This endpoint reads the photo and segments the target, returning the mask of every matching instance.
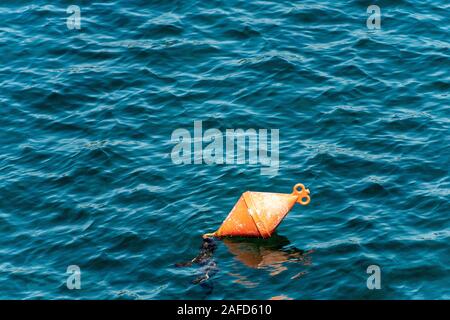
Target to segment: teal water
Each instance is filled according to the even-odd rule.
[[[0,5],[0,281],[0,299],[14,299],[435,299],[450,298],[449,142],[450,104],[449,2],[445,1],[376,1],[381,9],[381,30],[367,30],[367,1],[146,1],[77,2],[81,10],[81,29],[68,30],[66,9],[73,1],[37,1],[2,1]],[[270,240],[219,241],[212,258],[218,269],[202,284],[191,283],[206,266],[175,267],[175,263],[196,257],[203,233],[216,229],[245,190],[289,193],[296,182],[304,183],[311,191],[312,202],[306,207],[296,205]],[[173,164],[171,135],[178,127],[193,131],[193,121],[203,121],[204,128],[280,129],[279,168],[277,175],[261,175],[261,165]],[[366,285],[368,265],[378,265],[381,270],[381,290],[369,290]],[[77,264],[81,270],[81,290],[68,290],[66,268]]]

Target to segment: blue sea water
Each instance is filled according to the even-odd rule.
[[[0,10],[0,299],[450,299],[449,138],[450,96],[449,1],[307,1],[140,1],[1,1]],[[198,254],[202,233],[215,231],[244,190],[290,193],[293,185],[301,181],[312,191],[309,206],[295,206],[270,240],[219,240],[213,257],[218,269],[202,284],[191,283],[206,266],[174,267],[177,262],[189,260]],[[175,164],[172,159],[171,133],[179,127],[192,131],[194,121],[202,121],[204,128],[280,129],[279,174],[261,176],[261,165]],[[81,290],[69,290],[66,285],[68,265],[78,265],[81,270]],[[381,267],[381,290],[368,290],[366,270],[371,264]],[[381,30],[369,30],[366,25],[368,5],[381,7]],[[78,5],[81,10],[81,29],[68,29],[67,6]]]

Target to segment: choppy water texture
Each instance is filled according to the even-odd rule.
[[[331,299],[450,298],[449,241],[449,107],[450,103],[449,8],[448,1],[377,1],[382,13],[381,30],[371,32],[366,26],[368,1],[120,1],[108,2],[76,1],[81,8],[81,30],[69,30],[66,25],[68,1],[53,2],[43,1],[1,1],[0,8],[0,175],[0,298],[149,299],[271,299]],[[289,192],[298,181],[311,188],[312,203],[306,207],[296,205],[270,241],[219,241],[214,257],[218,270],[202,285],[192,283],[203,267],[177,268],[173,264],[196,256],[202,234],[216,229],[243,191]],[[277,176],[262,176],[258,165],[174,165],[171,160],[171,133],[178,128],[193,130],[193,120],[202,120],[204,128],[280,129],[280,168]],[[66,269],[70,263],[81,267],[81,291],[66,289]],[[381,266],[381,290],[368,290],[366,268],[372,264]]]

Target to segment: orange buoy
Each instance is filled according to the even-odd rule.
[[[204,238],[209,237],[224,237],[229,236],[252,237],[261,237],[266,238],[270,237],[278,225],[294,205],[297,202],[303,205],[307,205],[310,201],[309,190],[305,188],[303,184],[296,184],[291,194],[272,193],[247,191],[242,195],[220,227],[216,232],[203,235]]]

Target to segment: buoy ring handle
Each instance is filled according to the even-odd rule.
[[[311,199],[310,198],[309,193],[310,193],[309,189],[306,189],[304,185],[300,183],[299,183],[295,185],[293,189],[293,194],[298,196],[297,202],[303,205],[307,205],[309,204]],[[299,192],[299,188],[301,188],[301,189]]]

